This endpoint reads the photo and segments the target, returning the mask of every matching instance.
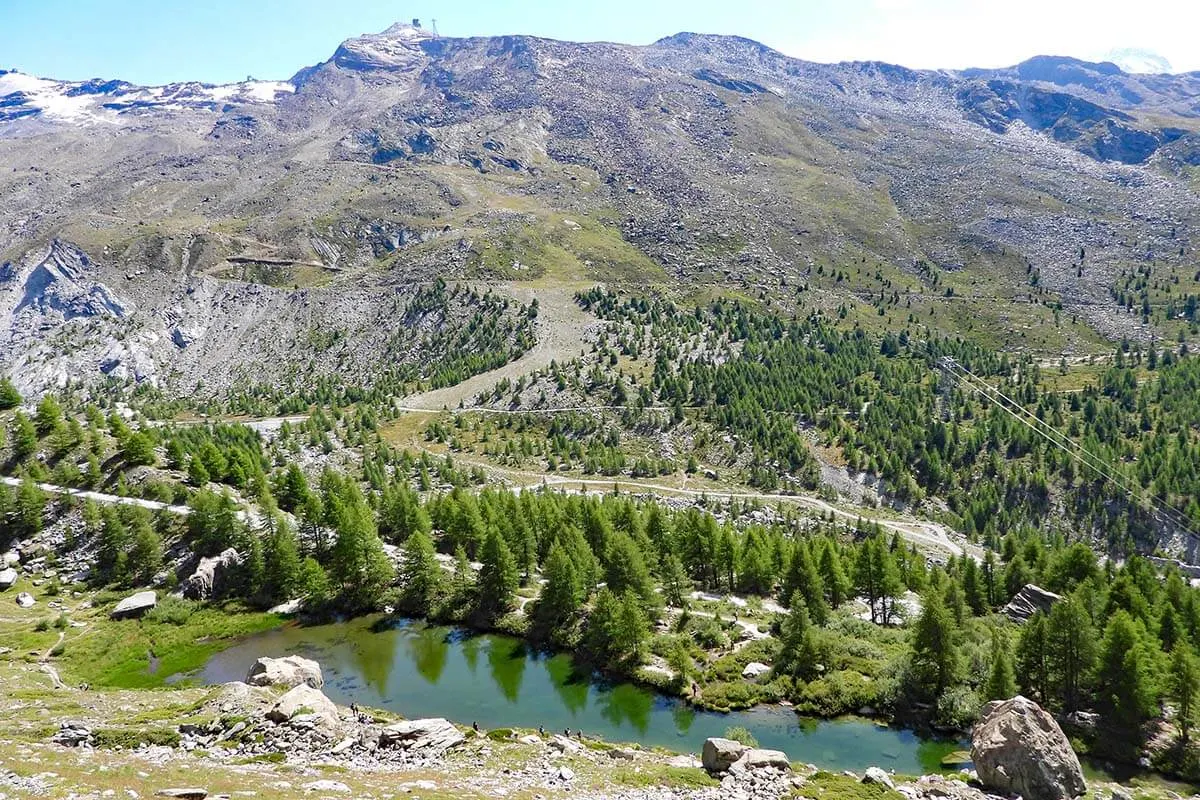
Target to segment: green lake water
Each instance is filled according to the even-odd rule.
[[[202,669],[185,677],[208,685],[243,679],[257,657],[297,654],[319,661],[325,674],[325,693],[336,702],[389,709],[408,718],[444,717],[461,724],[479,723],[484,729],[544,726],[548,732],[582,731],[585,736],[698,753],[704,740],[736,725],[748,728],[762,747],[784,751],[792,759],[830,770],[861,770],[873,765],[908,775],[940,771],[942,757],[964,746],[960,741],[927,739],[910,730],[889,728],[861,718],[818,720],[800,717],[787,708],[769,707],[725,714],[695,710],[682,702],[637,685],[602,681],[577,670],[570,655],[538,653],[513,637],[473,634],[463,630],[398,619],[367,617],[340,623],[314,626],[292,625],[252,636],[213,656]]]

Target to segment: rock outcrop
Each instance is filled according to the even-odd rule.
[[[429,753],[440,753],[464,743],[465,737],[455,726],[443,718],[425,719],[397,722],[383,728],[380,733],[379,743],[381,747],[395,747],[413,751],[423,751]]]
[[[321,666],[315,661],[294,655],[281,658],[262,657],[258,659],[248,672],[246,683],[253,686],[281,686],[291,688],[304,684],[319,690],[324,684]]]
[[[119,602],[109,615],[114,619],[139,617],[156,606],[157,598],[155,591],[147,590],[129,596]]]
[[[0,570],[0,591],[5,590],[9,588],[16,583],[18,576],[17,572],[11,568],[9,568]]]
[[[219,596],[234,570],[242,564],[243,558],[235,548],[228,548],[215,557],[201,558],[192,574],[183,581],[182,592],[186,598],[199,600],[209,599],[215,595]]]
[[[985,706],[980,720],[973,730],[971,755],[981,783],[988,789],[1006,794],[1019,795],[1026,800],[1070,800],[1085,793],[1086,787],[1079,761],[1068,740],[1053,717],[1033,701],[1018,696],[1008,700],[991,702]]]
[[[1026,622],[1035,612],[1049,613],[1052,605],[1062,599],[1060,595],[1048,591],[1033,584],[1026,584],[1001,611],[1011,619],[1019,623]]]

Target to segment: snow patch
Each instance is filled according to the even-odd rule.
[[[30,117],[73,124],[118,123],[123,114],[152,110],[178,110],[195,109],[221,111],[228,105],[268,104],[296,91],[293,84],[280,81],[248,81],[221,85],[187,82],[147,87],[136,86],[118,81],[63,82],[40,78],[17,72],[0,72],[0,123]]]

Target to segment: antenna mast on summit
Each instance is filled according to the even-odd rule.
[[[434,17],[431,21],[432,33],[435,38],[439,37],[437,26],[437,21]]]

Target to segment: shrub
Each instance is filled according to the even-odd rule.
[[[745,746],[753,748],[758,747],[758,742],[748,729],[742,726],[731,726],[725,730],[724,737],[737,742]]]
[[[167,595],[158,602],[155,607],[146,614],[145,618],[150,621],[162,624],[169,624],[180,626],[185,625],[197,609],[197,603],[172,595]]]
[[[736,682],[717,682],[705,686],[699,699],[702,706],[720,711],[734,710],[750,708],[758,703],[760,698],[760,692],[758,686],[742,681]]]
[[[177,747],[180,742],[180,734],[174,730],[162,728],[137,728],[131,729],[101,728],[93,731],[93,739],[96,747],[113,749],[117,748],[132,749],[144,745]]]
[[[848,670],[834,672],[802,685],[798,683],[795,698],[796,710],[801,713],[827,717],[854,712],[865,705],[878,705],[878,688],[874,682],[859,672]]]
[[[973,689],[963,686],[955,686],[948,689],[938,698],[936,710],[936,719],[940,724],[960,729],[967,729],[977,720],[981,704],[980,698]]]
[[[717,621],[713,619],[694,618],[697,619],[693,626],[693,635],[697,643],[706,650],[723,649],[729,647],[729,639]]]

